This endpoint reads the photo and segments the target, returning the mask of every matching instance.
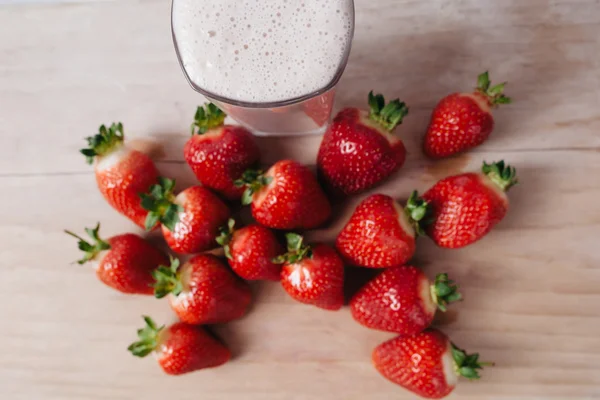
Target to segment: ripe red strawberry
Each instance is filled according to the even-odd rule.
[[[248,309],[251,302],[251,294],[248,284],[234,276],[219,259],[214,256],[206,254],[201,254],[192,258],[179,269],[179,260],[173,258],[169,267],[161,266],[153,273],[157,284],[154,284],[156,298],[162,298],[170,294],[169,299],[170,305],[181,320],[191,324],[213,324],[227,322],[242,317]]]
[[[142,206],[149,211],[146,221],[147,230],[158,222],[162,223],[162,230],[164,237],[171,249],[179,253],[189,254],[201,252],[217,247],[216,239],[220,226],[226,223],[231,213],[228,207],[214,194],[202,186],[194,186],[184,190],[176,196],[172,193],[176,182],[159,176],[159,183],[152,186],[149,193],[142,195]]]
[[[437,245],[447,248],[458,248],[466,246],[482,238],[504,217],[508,209],[509,201],[505,192],[511,187],[517,183],[516,169],[500,162],[490,164],[484,163],[482,169],[482,173],[467,173],[445,178],[437,183],[422,196],[429,205],[432,223],[426,226],[427,233]]]
[[[491,87],[488,71],[478,76],[478,86],[474,93],[456,93],[448,95],[439,102],[434,109],[430,124],[425,136],[424,151],[429,157],[437,159],[449,156],[466,151],[481,144],[488,138],[494,127],[494,120],[490,110],[500,104],[508,104],[512,100],[503,94],[505,82]]]
[[[114,236],[106,240],[101,239],[99,235],[100,224],[93,229],[85,228],[86,233],[93,239],[91,243],[69,231],[64,231],[79,240],[78,245],[79,249],[85,253],[84,257],[77,262],[81,264],[94,261],[97,276],[103,283],[123,293],[140,294],[149,295],[153,293],[152,285],[154,281],[152,273],[157,267],[169,260],[165,255],[141,237],[130,233]]]
[[[350,263],[354,265],[372,268],[381,268],[402,266],[412,257],[415,251],[415,237],[418,232],[418,222],[425,218],[427,211],[426,203],[418,198],[415,191],[404,209],[388,195],[376,194],[365,199],[359,204],[348,222],[337,237],[336,246],[341,255]]]
[[[419,333],[430,325],[438,308],[445,312],[448,304],[462,299],[457,286],[449,279],[447,274],[438,274],[434,283],[431,283],[421,270],[412,266],[402,266],[385,270],[374,279],[366,284],[352,299],[350,303],[351,312],[355,320],[369,328],[409,335]]]
[[[425,398],[438,399],[445,397],[452,392],[458,381],[458,377],[462,376],[472,380],[480,378],[478,370],[493,363],[478,362],[479,354],[475,353],[470,355],[455,346],[441,331],[429,329],[412,336],[399,336],[381,344],[373,350],[372,359],[375,368],[387,379]]]
[[[239,199],[245,189],[234,186],[234,181],[240,178],[243,172],[258,162],[260,156],[260,152],[252,134],[246,129],[240,126],[224,125],[226,114],[211,102],[205,107],[198,107],[192,127],[192,136],[184,146],[184,158],[193,171],[197,178],[203,185],[216,191],[231,199]]]
[[[294,233],[289,233],[285,235],[288,243],[288,253],[277,257],[276,261],[283,264],[281,275],[281,284],[291,297],[300,302],[313,305],[328,310],[337,310],[341,308],[344,302],[343,284],[344,280],[344,264],[334,249],[326,245],[321,244],[313,246],[303,245],[303,237]]]
[[[247,186],[241,201],[245,205],[252,204],[252,216],[261,224],[271,228],[284,230],[299,229],[311,229],[323,224],[329,217],[331,213],[331,206],[312,172],[305,166],[293,160],[282,160],[273,165],[264,175],[260,171],[246,170],[241,180],[237,181],[238,186]]]
[[[401,167],[406,159],[406,152],[403,142],[391,133],[407,114],[408,107],[397,99],[390,102],[386,105],[383,95],[374,95],[370,91],[369,96],[370,112],[365,111],[354,108],[347,108],[338,113],[328,128],[324,136],[319,150],[317,162],[320,173],[329,186],[347,195],[358,193],[376,185]]]
[[[159,364],[166,373],[172,375],[180,375],[197,370],[216,367],[226,363],[231,357],[231,353],[223,344],[206,332],[205,328],[180,322],[165,328],[165,326],[158,327],[150,317],[144,316],[146,326],[138,331],[139,341],[129,345],[128,350],[137,357],[144,357],[154,351]]]
[[[221,228],[221,235],[217,238],[217,242],[223,246],[225,254],[231,267],[237,275],[246,280],[266,280],[279,281],[281,266],[273,262],[273,259],[284,252],[282,247],[272,231],[267,228],[257,224],[251,225],[234,230],[235,220],[230,219],[227,225]]]
[[[147,191],[151,185],[157,183],[158,171],[149,156],[136,150],[130,149],[124,145],[123,125],[114,123],[108,128],[102,124],[99,129],[99,134],[86,138],[89,147],[81,150],[90,165],[96,161],[94,168],[98,187],[105,198],[112,207],[141,227],[144,227],[145,220],[148,212],[141,207],[139,194]]]

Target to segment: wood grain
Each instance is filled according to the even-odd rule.
[[[203,100],[188,87],[180,72],[170,40],[168,0],[81,1],[51,4],[0,0],[0,253],[1,317],[0,398],[5,399],[198,399],[212,400],[411,399],[415,397],[382,379],[369,364],[371,349],[391,335],[366,330],[353,322],[346,308],[336,314],[293,303],[276,283],[254,283],[256,306],[245,319],[215,328],[236,353],[235,361],[221,368],[178,378],[164,377],[154,361],[134,359],[126,351],[145,313],[167,324],[175,319],[164,301],[117,294],[98,283],[90,269],[70,264],[77,256],[74,244],[61,229],[77,230],[101,220],[105,235],[138,230],[107,206],[96,190],[92,172],[77,151],[99,124],[121,119],[135,145],[153,153],[163,174],[177,177],[181,187],[195,182],[180,154],[195,106]],[[487,239],[461,251],[444,251],[421,238],[415,262],[431,276],[446,270],[461,283],[466,300],[436,322],[456,343],[498,363],[477,382],[462,382],[450,398],[480,400],[600,399],[600,248],[600,31],[600,2],[595,0],[455,0],[357,0],[357,28],[351,60],[339,87],[338,107],[363,104],[366,93],[372,89],[403,98],[412,110],[400,131],[411,154],[405,168],[376,190],[404,199],[413,188],[424,190],[444,175],[477,168],[483,160],[504,159],[517,166],[521,183],[511,191],[511,212]],[[451,91],[470,88],[476,75],[488,67],[494,80],[509,80],[507,91],[517,102],[497,111],[497,128],[491,140],[465,157],[434,164],[420,156],[420,139],[435,101]],[[260,139],[266,164],[287,156],[313,164],[319,137]],[[339,207],[337,219],[328,227],[310,233],[312,240],[331,241],[361,196]],[[364,277],[351,270],[348,286],[356,286]]]

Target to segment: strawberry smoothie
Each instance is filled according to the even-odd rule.
[[[350,49],[354,27],[354,8],[352,0],[272,0],[265,2],[233,0],[174,0],[172,8],[172,30],[178,56],[184,72],[192,87],[214,101],[239,122],[260,133],[308,133],[322,130],[329,118],[333,101],[333,89],[344,69]]]

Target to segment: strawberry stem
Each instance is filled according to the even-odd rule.
[[[260,190],[262,187],[266,186],[272,182],[272,178],[264,175],[263,171],[259,170],[249,169],[243,173],[241,178],[233,182],[236,187],[246,187],[241,199],[242,205],[248,205],[252,203],[253,198],[253,194]]]
[[[194,121],[191,127],[191,131],[192,135],[197,134],[203,134],[212,129],[222,126],[227,115],[213,103],[208,103],[207,105],[198,107],[194,117]]]
[[[501,161],[488,164],[484,161],[482,168],[482,172],[503,191],[507,192],[510,188],[518,183],[518,180],[516,176],[516,169],[507,164],[502,160]]]
[[[441,273],[437,275],[435,280],[430,289],[432,297],[434,301],[442,312],[446,312],[448,304],[461,300],[462,300],[462,296],[458,291],[458,285],[453,281],[449,279],[448,274],[444,273]]]
[[[476,91],[486,97],[490,106],[495,106],[501,104],[509,104],[513,101],[503,93],[506,82],[492,86],[491,87],[491,82],[489,77],[489,73],[486,71],[478,76],[478,79]]]
[[[454,368],[457,375],[465,377],[471,380],[480,378],[478,370],[483,368],[485,366],[493,366],[495,363],[487,362],[478,362],[479,354],[477,353],[469,354],[459,348],[453,343],[451,343],[452,354],[454,361]]]
[[[427,201],[420,197],[419,196],[417,191],[413,191],[407,202],[406,206],[404,210],[415,230],[418,235],[425,235],[424,227],[433,221],[431,221],[432,216],[431,209]]]
[[[86,138],[88,144],[88,148],[81,149],[80,151],[86,158],[88,164],[92,164],[96,156],[103,156],[115,150],[122,145],[124,140],[123,125],[120,123],[112,123],[108,129],[105,125],[100,125],[98,134]]]
[[[216,239],[216,241],[219,245],[223,247],[225,256],[231,261],[232,257],[229,244],[232,238],[234,230],[235,225],[235,221],[232,217],[228,221],[227,225],[220,227],[219,230],[220,231],[219,235]]]
[[[178,295],[182,292],[183,288],[178,272],[180,262],[177,258],[170,256],[170,266],[165,266],[161,265],[151,273],[156,282],[152,287],[154,288],[154,296],[159,299],[164,297],[169,294]]]
[[[143,328],[138,330],[137,333],[140,340],[131,344],[128,349],[134,356],[141,357],[145,357],[158,347],[158,339],[161,332],[165,327],[165,326],[158,327],[154,321],[149,316],[143,316],[146,326]]]
[[[386,105],[384,96],[380,94],[374,95],[372,90],[368,96],[368,103],[370,108],[369,117],[371,120],[377,123],[390,132],[398,125],[402,123],[403,118],[408,114],[408,108],[405,103],[397,99],[391,101]]]
[[[73,237],[78,239],[78,249],[84,252],[84,257],[76,262],[80,265],[92,260],[101,252],[107,250],[111,248],[110,244],[99,237],[100,224],[98,222],[94,229],[89,228],[85,228],[86,233],[92,238],[94,242],[90,243],[81,237],[70,231],[66,230],[64,232]]]
[[[149,231],[153,229],[155,225],[159,222],[172,232],[179,221],[179,214],[184,211],[183,207],[174,203],[175,197],[173,193],[175,185],[175,181],[164,177],[158,177],[159,184],[152,185],[148,193],[140,194],[142,208],[149,211],[145,221],[145,229]]]
[[[306,258],[312,258],[312,251],[311,246],[304,244],[304,237],[298,234],[290,232],[285,235],[287,242],[287,248],[288,252],[282,255],[275,257],[272,261],[277,264],[289,263],[291,264],[299,262]]]

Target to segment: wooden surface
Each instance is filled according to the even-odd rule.
[[[346,308],[334,314],[292,302],[275,282],[254,284],[257,305],[245,319],[215,329],[233,349],[236,360],[221,368],[172,379],[162,374],[153,359],[137,360],[126,352],[144,313],[166,323],[174,320],[165,301],[121,295],[99,284],[90,268],[70,264],[78,256],[73,240],[62,233],[63,228],[79,230],[101,220],[104,236],[137,229],[107,206],[96,189],[92,171],[77,151],[101,123],[123,120],[128,137],[138,146],[152,151],[163,174],[178,177],[181,187],[194,182],[180,154],[194,110],[203,100],[187,86],[176,60],[170,37],[168,1],[129,0],[64,2],[0,0],[0,283],[2,328],[0,332],[0,398],[15,400],[121,399],[378,400],[415,398],[378,375],[370,365],[371,348],[393,335],[366,330],[353,322]],[[498,364],[484,372],[481,382],[461,381],[451,399],[487,400],[600,399],[600,2],[596,0],[357,0],[357,24],[353,52],[340,86],[337,106],[362,105],[370,88],[404,99],[412,109],[400,131],[410,152],[406,167],[378,190],[403,200],[413,188],[425,190],[438,178],[502,158],[517,166],[521,184],[512,190],[510,215],[483,241],[460,251],[439,250],[426,238],[419,239],[416,261],[431,276],[445,270],[461,283],[466,300],[436,322],[456,343]],[[472,88],[476,74],[489,67],[494,81],[506,80],[515,104],[496,111],[497,127],[490,141],[467,156],[433,165],[422,157],[418,144],[435,101],[451,91]],[[267,164],[285,156],[314,164],[319,137],[260,140]],[[341,215],[330,227],[310,234],[315,239],[331,241],[359,197],[342,206]]]

